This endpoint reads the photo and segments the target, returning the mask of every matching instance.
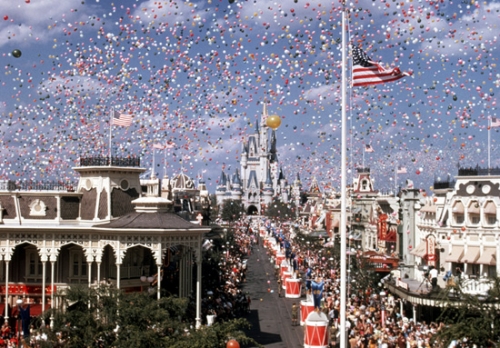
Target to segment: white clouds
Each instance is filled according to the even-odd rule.
[[[133,13],[133,20],[140,20],[144,22],[158,22],[167,23],[171,25],[177,24],[177,25],[181,24],[185,25],[189,22],[199,22],[203,20],[203,18],[207,16],[207,12],[203,11],[199,5],[193,2],[185,1],[174,1],[168,2],[164,1],[148,0],[137,6]]]
[[[484,5],[448,24],[443,21],[436,30],[434,25],[435,21],[426,24],[426,29],[428,38],[426,43],[422,44],[423,49],[431,50],[442,55],[448,55],[457,54],[463,56],[478,50],[482,52],[489,47],[496,47],[499,30],[499,19],[500,3],[490,3]]]
[[[91,6],[81,6],[81,0],[45,0],[41,1],[33,1],[28,4],[23,1],[2,1],[0,5],[0,12],[2,19],[0,23],[0,47],[8,44],[25,45],[33,44],[38,41],[45,42],[53,38],[62,34],[62,30],[67,27],[67,24],[84,20]],[[4,20],[3,16],[8,16],[8,20]]]

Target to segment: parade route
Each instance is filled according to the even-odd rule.
[[[270,263],[270,257],[267,249],[260,245],[255,245],[252,254],[248,257],[246,282],[243,287],[243,291],[247,292],[251,298],[250,312],[247,317],[252,327],[251,329],[246,331],[248,336],[253,338],[260,344],[266,347],[273,348],[295,348],[304,346],[304,340],[303,327],[299,325],[292,326],[291,312],[293,302],[299,307],[300,301],[306,298],[285,298],[285,290],[281,290],[281,297],[278,296],[278,284],[275,275],[274,263]]]

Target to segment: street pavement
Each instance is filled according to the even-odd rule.
[[[263,346],[271,348],[289,348],[304,347],[304,337],[303,328],[300,324],[300,312],[299,315],[299,325],[292,326],[291,315],[292,304],[295,303],[300,307],[300,301],[305,299],[304,295],[300,298],[295,299],[289,298],[285,298],[285,291],[281,290],[281,297],[278,296],[278,284],[275,275],[274,263],[270,263],[270,256],[267,249],[262,246],[254,245],[253,251],[247,260],[246,282],[243,287],[243,291],[248,293],[251,298],[250,313],[246,316],[252,327],[250,330],[246,330],[247,336],[251,337]]]

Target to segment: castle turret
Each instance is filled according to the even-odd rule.
[[[264,184],[263,189],[263,202],[267,205],[268,205],[272,202],[272,198],[274,194],[273,184],[271,178],[270,170],[268,170],[267,174],[267,178]]]
[[[235,174],[233,175],[232,182],[232,190],[231,192],[233,201],[234,200],[241,200],[242,194],[243,192],[241,186],[241,182],[239,174],[239,172],[236,168]]]

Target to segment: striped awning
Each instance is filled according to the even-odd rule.
[[[472,202],[471,205],[468,206],[468,213],[471,214],[479,214],[480,212],[480,210],[478,202]]]
[[[496,248],[490,247],[491,248],[485,247],[481,255],[475,263],[479,264],[492,265],[490,266],[496,265]]]
[[[478,259],[480,250],[478,246],[469,246],[466,252],[461,260],[461,262],[465,263],[474,264]]]
[[[452,212],[454,213],[463,214],[464,212],[464,206],[462,202],[458,201],[453,205]]]
[[[453,246],[452,249],[451,253],[445,258],[445,262],[453,262],[457,263],[461,260],[464,253],[464,247],[462,246]]]
[[[484,213],[487,214],[496,215],[497,211],[497,208],[494,202],[492,201],[488,201],[484,208]]]
[[[426,243],[424,242],[422,242],[414,249],[409,253],[411,254],[422,258],[425,257],[426,253]]]

